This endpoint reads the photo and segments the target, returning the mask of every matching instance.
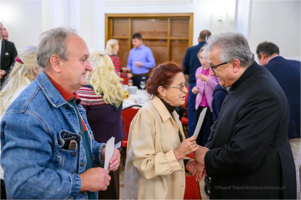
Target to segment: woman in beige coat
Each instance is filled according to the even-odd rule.
[[[187,85],[181,68],[176,64],[171,62],[167,62],[156,67],[147,84],[147,92],[152,96],[152,100],[147,104],[141,108],[131,123],[128,140],[127,159],[125,168],[124,199],[183,199],[185,188],[185,168],[183,159],[189,154],[197,150],[196,138],[192,137],[185,140],[181,123],[177,114],[175,111],[175,107],[185,104],[185,96],[188,91],[186,87]],[[189,161],[189,166],[194,161]]]

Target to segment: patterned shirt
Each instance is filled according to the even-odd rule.
[[[81,100],[81,104],[84,106],[92,106],[105,104],[105,102],[103,100],[103,96],[95,93],[92,87],[88,87],[87,85],[82,87],[78,90],[77,89],[77,93]]]
[[[120,73],[120,77],[122,78],[126,78],[127,76],[127,74],[126,73],[122,73],[121,71],[122,67],[122,64],[118,56],[113,54],[114,55],[110,55],[111,58],[113,62],[115,69],[116,74],[118,74],[119,71]]]

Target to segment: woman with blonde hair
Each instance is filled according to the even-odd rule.
[[[97,142],[106,143],[111,137],[115,137],[115,148],[121,149],[121,142],[125,136],[124,129],[124,122],[121,114],[122,112],[122,105],[124,92],[119,82],[119,78],[114,71],[114,67],[112,61],[109,56],[103,54],[99,51],[96,51],[91,54],[89,59],[91,63],[93,70],[87,74],[88,84],[80,88],[77,93],[81,99],[81,104],[86,110],[87,118],[95,139]],[[111,182],[106,191],[99,191],[98,198],[101,199],[119,199],[119,169],[108,174],[111,176]]]
[[[132,74],[128,72],[130,72],[131,71],[127,68],[122,68],[122,64],[117,54],[119,50],[118,40],[114,39],[111,39],[107,41],[106,50],[106,54],[112,59],[115,69],[115,71],[118,75],[120,72],[120,77],[123,78],[132,78]]]
[[[196,86],[192,89],[192,93],[196,94],[196,102],[195,107],[196,111],[195,116],[196,123],[198,122],[201,111],[207,107],[207,109],[204,120],[197,139],[197,144],[202,145],[200,146],[205,146],[206,143],[208,139],[210,132],[210,127],[213,125],[212,106],[213,93],[215,88],[218,84],[218,78],[215,76],[211,76],[210,73],[210,69],[208,61],[207,54],[205,54],[204,50],[206,46],[203,46],[199,51],[197,55],[200,61],[201,65],[196,71],[195,75],[196,77]]]
[[[15,62],[16,61],[12,70],[4,84],[4,86],[0,93],[0,122],[2,117],[8,108],[11,104],[19,95],[36,77],[41,71],[37,64],[37,55],[36,57],[37,47],[35,46],[26,46],[19,51],[19,55],[15,58]],[[5,192],[4,177],[4,172],[1,166],[0,167],[1,191],[2,191],[1,198],[6,196]],[[1,154],[1,146],[0,148],[0,156]]]
[[[0,106],[0,119],[4,114],[7,109],[10,105],[19,95],[32,81],[36,79],[36,77],[41,71],[37,64],[37,57],[36,53],[38,47],[29,45],[31,46],[26,46],[19,51],[19,55],[15,59],[15,63],[13,68],[0,93],[0,97],[1,101]]]

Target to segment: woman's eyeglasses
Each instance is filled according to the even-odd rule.
[[[182,84],[176,87],[177,86],[166,86],[164,87],[176,88],[180,90],[181,91],[183,91],[185,87],[186,89],[188,85],[189,84],[185,83],[183,84]]]

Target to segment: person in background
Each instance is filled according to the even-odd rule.
[[[18,57],[15,58],[16,61],[13,69],[9,75],[7,79],[3,88],[0,93],[0,122],[2,117],[7,109],[11,104],[20,94],[32,81],[36,79],[36,77],[41,71],[37,64],[37,55],[36,57],[37,47],[35,46],[26,46],[20,50]],[[0,166],[1,190],[1,199],[6,199],[6,194],[4,181],[4,173],[2,167]],[[1,154],[1,148],[0,150],[0,156]]]
[[[1,164],[3,168],[8,199],[97,199],[97,191],[106,190],[111,178],[106,169],[101,168],[105,158],[106,149],[105,144],[96,142],[87,120],[85,110],[80,104],[80,100],[76,92],[81,86],[86,84],[86,73],[92,69],[89,59],[90,53],[84,40],[77,35],[74,30],[66,28],[55,28],[42,33],[38,46],[37,55],[37,63],[43,70],[37,77],[16,99],[9,107],[2,118],[0,127],[2,151]],[[118,169],[120,161],[120,152],[114,148],[113,156],[109,161],[109,170],[114,171]]]
[[[3,28],[3,39],[8,40],[8,32],[6,28]]]
[[[37,47],[32,45],[23,47],[19,52],[19,55],[15,59],[16,61],[14,65],[13,69],[9,75],[0,93],[1,104],[0,105],[0,120],[9,106],[20,94],[33,80],[35,80],[37,75],[41,72],[41,68],[37,64],[37,55],[36,57]]]
[[[185,54],[182,65],[183,65],[183,72],[185,75],[189,75],[189,88],[191,88],[189,91],[187,103],[188,113],[188,136],[192,136],[195,130],[196,123],[195,120],[195,113],[196,111],[195,106],[196,94],[193,93],[191,89],[195,87],[196,85],[196,79],[195,75],[196,71],[200,66],[201,65],[197,54],[198,54],[199,50],[206,44],[206,40],[210,37],[211,33],[209,30],[204,30],[200,32],[198,39],[198,45],[193,46],[188,48]]]
[[[130,128],[128,140],[127,155],[125,170],[124,186],[124,199],[183,199],[185,188],[185,168],[183,160],[185,156],[194,152],[198,147],[193,136],[185,140],[182,125],[174,108],[184,104],[187,91],[187,85],[181,67],[172,62],[166,62],[156,67],[147,83],[147,87],[146,91],[152,96],[152,100],[141,108],[133,119]],[[194,161],[189,161],[187,165],[190,166]]]
[[[195,74],[196,80],[196,86],[192,88],[192,92],[197,95],[195,103],[196,101],[195,107],[196,111],[195,120],[197,124],[200,114],[204,108],[208,108],[206,112],[204,120],[197,139],[197,144],[204,146],[207,141],[208,137],[210,133],[210,127],[211,127],[213,123],[212,110],[212,97],[214,89],[218,84],[218,80],[216,76],[211,76],[210,74],[210,70],[207,56],[203,53],[205,46],[203,46],[199,51],[198,55],[197,55],[202,66],[197,69]]]
[[[211,128],[212,139],[207,142],[206,147],[199,146],[198,150],[194,153],[197,163],[205,167],[205,171],[211,179],[210,194],[211,199],[296,199],[296,176],[293,158],[287,135],[288,130],[289,108],[285,94],[273,76],[264,68],[258,65],[254,60],[254,55],[250,49],[247,39],[242,34],[234,33],[220,33],[210,37],[207,45],[204,51],[209,53],[208,55],[209,65],[211,69],[210,74],[219,77],[221,86],[230,87],[228,94],[225,99],[217,121]],[[204,172],[203,168],[197,168],[197,178],[199,181]]]
[[[122,68],[122,64],[117,54],[119,50],[118,40],[114,39],[111,39],[107,41],[106,48],[106,53],[112,60],[115,68],[115,72],[120,75],[121,78],[132,78],[133,75],[130,72],[129,74],[130,70],[127,68]]]
[[[146,82],[148,78],[148,73],[151,68],[155,67],[155,60],[153,56],[153,54],[150,48],[146,47],[143,43],[142,37],[140,33],[134,33],[132,36],[132,43],[134,47],[130,51],[128,59],[127,67],[129,70],[133,75],[132,79],[133,81],[133,85],[139,87],[137,88],[141,89],[140,84],[141,80]]]
[[[121,114],[122,112],[123,90],[119,82],[119,78],[114,71],[114,66],[109,56],[103,54],[99,51],[93,51],[89,59],[93,69],[91,73],[87,73],[88,85],[82,86],[77,92],[81,100],[81,105],[85,108],[87,116],[88,122],[94,135],[95,140],[100,143],[106,143],[111,137],[115,137],[115,148],[121,150],[121,142],[125,136],[124,129],[124,122]],[[98,191],[98,199],[119,199],[119,174],[120,170],[119,167],[116,171],[112,171],[108,174],[111,176],[111,182],[106,191]]]
[[[268,70],[275,78],[278,82],[285,94],[288,101],[290,114],[289,119],[288,136],[291,147],[293,154],[295,163],[297,183],[297,199],[301,198],[300,190],[301,186],[300,180],[301,162],[301,150],[300,127],[300,69],[301,61],[288,60],[279,55],[279,47],[275,44],[271,42],[262,42],[257,46],[256,53],[260,64]]]
[[[4,83],[6,77],[10,72],[15,62],[15,58],[18,54],[16,49],[14,43],[13,43],[2,38],[3,30],[3,25],[1,21],[0,23],[0,89],[1,89]]]
[[[219,84],[221,83],[217,84],[214,90],[212,97],[212,110],[213,124],[217,119],[219,114],[222,106],[222,104],[227,94],[227,88],[224,87]]]

